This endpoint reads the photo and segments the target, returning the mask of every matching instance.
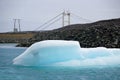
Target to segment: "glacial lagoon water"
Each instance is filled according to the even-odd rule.
[[[109,66],[103,67],[101,66],[89,67],[89,65],[83,67],[75,66],[44,66],[21,66],[13,65],[13,59],[25,51],[28,48],[19,47],[15,47],[15,44],[0,44],[0,80],[120,80],[120,68],[119,64],[115,66]],[[117,52],[116,51],[113,55],[119,56],[120,54]],[[114,59],[113,60],[114,62]]]

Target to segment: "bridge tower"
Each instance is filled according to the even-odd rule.
[[[67,11],[65,13],[65,10],[62,14],[62,25],[63,27],[67,25],[70,25],[70,19],[71,13]]]

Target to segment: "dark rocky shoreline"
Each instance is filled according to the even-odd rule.
[[[99,47],[116,48],[120,48],[120,19],[113,19],[109,20],[105,20],[92,23],[86,24],[76,24],[67,26],[57,29],[49,31],[38,32],[31,38],[26,42],[22,42],[17,46],[25,46],[23,47],[29,46],[34,43],[39,41],[46,40],[72,40],[79,41],[79,42],[82,48],[83,47]]]

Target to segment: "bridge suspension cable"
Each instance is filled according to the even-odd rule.
[[[61,19],[61,17],[57,19],[44,27],[41,29],[43,30],[47,28],[53,24]]]
[[[93,22],[91,20],[87,19],[84,18],[77,15],[73,13],[71,13],[72,16],[77,18],[80,19],[81,19],[87,22]]]
[[[52,21],[58,17],[62,14],[63,14],[63,12],[53,18],[49,20],[35,29],[34,31],[38,30],[40,28],[44,27],[44,26]]]

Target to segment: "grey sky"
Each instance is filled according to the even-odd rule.
[[[13,19],[16,18],[22,19],[21,22],[21,26],[22,30],[33,30],[38,27],[45,22],[51,18],[62,12],[64,10],[68,10],[84,18],[88,19],[92,21],[102,20],[103,19],[120,18],[120,0],[0,0],[0,32],[5,32],[14,30],[13,29]],[[60,23],[52,26],[58,27],[62,26],[60,24],[62,23],[58,22]]]

